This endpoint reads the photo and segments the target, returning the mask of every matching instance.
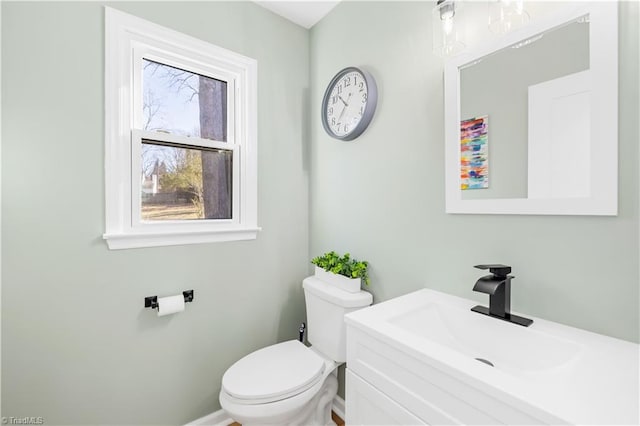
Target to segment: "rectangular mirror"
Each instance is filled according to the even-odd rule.
[[[589,215],[617,215],[617,3],[579,3],[545,20],[531,22],[528,26],[481,47],[450,59],[445,66],[446,209],[448,213]]]

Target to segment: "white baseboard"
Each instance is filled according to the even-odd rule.
[[[223,409],[217,411],[190,422],[186,426],[227,426],[234,422],[227,414]]]
[[[188,423],[186,426],[227,426],[234,422],[223,409],[217,411]],[[337,395],[336,395],[333,401],[332,409],[340,418],[345,419],[345,403],[344,399]]]
[[[345,420],[345,400],[338,395],[336,395],[333,400],[332,409],[341,419]]]

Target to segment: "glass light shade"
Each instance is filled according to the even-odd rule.
[[[489,29],[492,33],[499,34],[504,34],[522,26],[529,21],[529,15],[524,9],[523,0],[494,0],[489,2],[488,6],[489,10]]]
[[[437,56],[445,57],[454,55],[464,49],[465,45],[461,38],[460,23],[460,19],[461,3],[450,0],[445,0],[439,2],[433,10],[432,15],[433,41],[433,51]]]

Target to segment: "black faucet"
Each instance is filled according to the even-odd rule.
[[[511,280],[516,277],[508,275],[511,271],[511,267],[499,264],[490,264],[486,265],[476,265],[475,268],[484,270],[489,269],[492,275],[488,275],[480,278],[473,287],[473,291],[490,294],[489,308],[478,305],[472,308],[472,311],[524,326],[528,326],[532,324],[533,320],[514,315],[510,313],[510,294]]]

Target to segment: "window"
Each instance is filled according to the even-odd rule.
[[[106,177],[106,231],[104,237],[111,249],[255,239],[257,234],[257,144],[256,137],[257,109],[256,94],[257,64],[254,60],[106,7],[105,79],[106,139],[105,173]]]

